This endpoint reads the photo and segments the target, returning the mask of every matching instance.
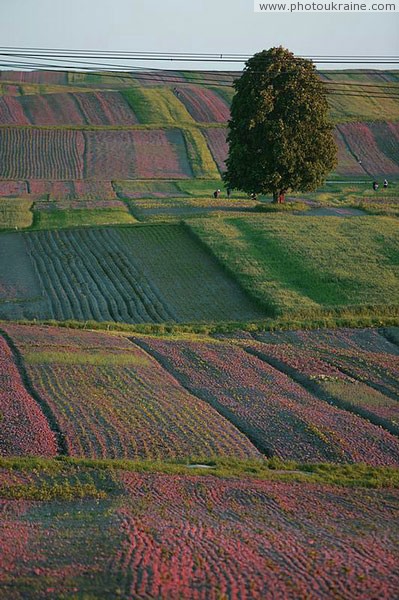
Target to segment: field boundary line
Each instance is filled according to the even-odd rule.
[[[272,449],[261,442],[253,436],[249,428],[245,427],[235,415],[228,408],[224,407],[218,402],[212,399],[208,398],[184,383],[180,378],[178,373],[167,365],[165,360],[154,350],[149,347],[144,340],[133,337],[126,337],[132,344],[137,346],[143,350],[148,356],[154,360],[170,375],[174,378],[177,384],[183,388],[192,396],[212,407],[222,417],[232,425],[249,440],[252,445],[266,458],[272,458],[274,455]]]
[[[381,335],[389,342],[394,346],[398,354],[399,354],[399,341],[386,329],[388,328],[383,328],[379,329],[380,336]]]
[[[353,151],[349,144],[345,135],[341,130],[340,125],[346,123],[340,123],[335,125],[335,129],[337,130],[340,135],[345,146],[350,154],[357,162],[359,165],[359,160],[355,153]],[[373,176],[364,166],[362,162],[361,161],[360,165],[363,171],[371,178],[373,178]]]
[[[186,231],[191,238],[215,261],[225,274],[226,274],[235,282],[243,293],[255,307],[265,312],[264,319],[271,318],[276,315],[271,312],[271,307],[264,302],[249,293],[247,289],[245,289],[235,272],[222,262],[209,245],[195,232],[187,221],[183,220],[179,223]]]
[[[52,432],[55,434],[58,450],[58,454],[62,456],[69,456],[65,436],[60,427],[56,417],[48,403],[36,392],[24,363],[22,355],[10,335],[0,327],[0,334],[8,345],[12,353],[16,367],[20,375],[23,385],[32,398],[35,400],[46,419]]]
[[[366,409],[363,409],[341,399],[329,393],[322,388],[314,381],[309,379],[307,376],[300,373],[293,368],[279,360],[249,346],[243,345],[239,345],[243,350],[249,354],[256,357],[276,369],[290,378],[297,384],[301,386],[308,392],[314,395],[320,400],[367,420],[374,425],[382,428],[394,436],[399,436],[399,427],[392,426],[384,419],[379,417]],[[370,385],[382,393],[381,391],[374,386]],[[346,371],[342,370],[343,374]]]

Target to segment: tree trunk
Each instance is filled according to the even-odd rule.
[[[278,203],[279,201],[279,193],[278,191],[274,191],[273,194],[273,198],[272,202],[274,203]]]

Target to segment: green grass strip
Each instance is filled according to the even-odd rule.
[[[301,482],[349,487],[382,488],[399,488],[399,469],[390,467],[373,467],[363,464],[351,464],[341,465],[325,463],[315,464],[305,464],[293,462],[285,462],[275,458],[268,460],[240,460],[231,458],[199,457],[192,456],[185,459],[178,459],[170,461],[141,461],[106,459],[86,459],[63,457],[48,459],[30,457],[0,458],[0,467],[10,472],[33,473],[40,483],[33,483],[38,489],[41,485],[47,494],[51,493],[51,484],[58,485],[62,494],[62,486],[81,488],[81,498],[84,492],[104,494],[118,489],[116,473],[120,470],[142,473],[162,473],[176,475],[212,476],[224,478],[250,478],[291,482]],[[19,483],[14,486],[16,497],[23,497],[23,485]],[[8,491],[4,485],[0,490],[0,497],[12,497],[13,491]],[[28,484],[27,495],[33,494]]]
[[[47,211],[34,211],[33,229],[54,229],[85,226],[109,225],[132,224],[137,222],[135,218],[125,209],[112,208],[108,209],[94,209],[75,209]]]
[[[31,210],[32,204],[32,200],[23,198],[0,198],[0,229],[20,229],[30,227],[33,219],[33,215]]]
[[[53,351],[37,351],[24,353],[24,361],[29,364],[53,364],[76,365],[109,366],[145,366],[150,364],[150,360],[143,357],[139,357],[132,353],[123,353],[117,354],[91,351],[91,353],[81,352],[69,352],[66,350],[61,352]]]
[[[200,130],[187,128],[183,130],[183,132],[186,142],[188,154],[193,171],[194,177],[198,178],[213,179],[220,177],[217,166],[214,160],[204,137]]]
[[[193,119],[183,104],[178,99],[171,89],[167,87],[160,87],[146,88],[137,86],[126,90],[122,90],[121,93],[133,110],[140,122],[144,124],[155,123],[161,123],[171,125],[181,125],[185,123],[194,124]]]

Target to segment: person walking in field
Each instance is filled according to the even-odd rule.
[[[379,186],[377,181],[374,181],[373,184],[373,190],[376,191],[378,190]]]
[[[387,179],[384,179],[383,185],[384,189],[387,189],[388,185],[388,183]]]

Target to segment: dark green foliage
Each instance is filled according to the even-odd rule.
[[[311,191],[317,188],[336,164],[336,147],[328,114],[329,109],[322,84],[311,61],[297,58],[289,51],[279,47],[255,54],[246,64],[243,74],[234,84],[236,91],[232,104],[228,138],[229,152],[224,180],[230,187],[257,194],[273,193],[274,199],[288,191]]]

